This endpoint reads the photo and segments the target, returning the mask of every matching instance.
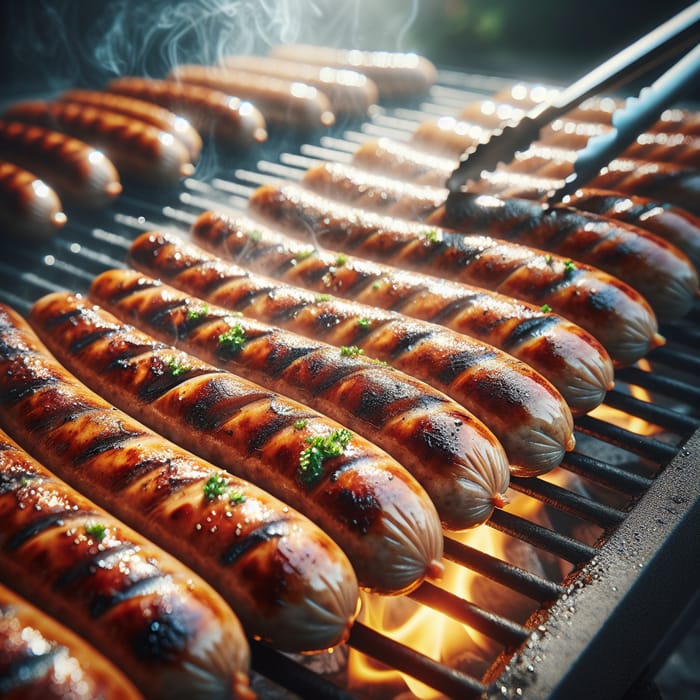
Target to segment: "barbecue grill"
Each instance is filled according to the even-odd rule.
[[[417,607],[435,610],[437,615],[457,621],[486,638],[489,651],[477,661],[435,661],[408,642],[393,640],[389,630],[358,621],[346,647],[313,658],[286,655],[253,641],[253,666],[262,696],[283,697],[285,693],[311,698],[394,697],[396,685],[369,687],[348,678],[346,660],[351,649],[371,658],[375,665],[407,674],[431,689],[428,694],[462,698],[617,698],[650,677],[697,613],[700,560],[696,535],[700,530],[700,480],[697,473],[700,450],[700,361],[696,352],[700,338],[700,303],[683,321],[660,327],[668,342],[636,366],[616,371],[616,384],[600,410],[576,420],[577,447],[556,471],[561,480],[512,478],[513,505],[498,509],[483,529],[497,531],[506,540],[542,557],[542,568],[488,553],[448,532],[444,557],[458,568],[472,573],[480,589],[500,601],[505,591],[529,602],[526,615],[510,615],[483,594],[476,601],[464,591],[448,591],[438,582],[427,582],[410,595]],[[322,159],[344,161],[362,140],[379,136],[406,139],[419,120],[454,113],[468,101],[491,95],[511,83],[505,79],[441,70],[429,95],[421,103],[377,107],[366,121],[340,124],[320,135],[272,134],[270,141],[244,157],[206,153],[196,173],[175,190],[147,190],[130,184],[110,209],[97,213],[70,211],[69,223],[50,241],[40,245],[15,241],[0,262],[0,299],[25,313],[39,295],[62,288],[85,293],[95,275],[107,268],[123,266],[128,245],[145,230],[171,230],[184,234],[199,213],[207,209],[241,209],[255,186],[278,178],[298,180],[304,169]]]

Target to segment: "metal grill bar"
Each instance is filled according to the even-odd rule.
[[[687,434],[700,427],[700,419],[684,415],[673,410],[632,397],[617,390],[609,391],[604,402],[609,406],[624,411],[630,415],[638,417],[656,425],[681,434]]]
[[[562,466],[572,472],[580,476],[585,477],[597,484],[631,495],[645,492],[652,485],[652,480],[648,478],[614,466],[594,457],[577,452],[571,452],[566,455]]]
[[[618,378],[624,381],[691,405],[700,405],[700,388],[670,377],[651,373],[634,367],[629,367],[618,370]],[[697,346],[700,347],[700,339]]]

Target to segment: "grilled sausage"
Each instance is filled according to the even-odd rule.
[[[118,173],[110,160],[101,152],[78,140],[59,132],[17,122],[12,122],[0,119],[0,157],[7,159],[34,173],[55,190],[62,201],[86,208],[99,208],[105,206],[122,191]]]
[[[248,482],[242,481],[185,451],[152,432],[87,389],[51,357],[20,316],[3,306],[0,310],[0,422],[59,476],[192,567],[214,585],[235,609],[247,632],[283,649],[298,651],[326,648],[345,638],[356,610],[358,589],[350,564],[335,543],[310,521]],[[221,627],[227,636],[234,633],[232,618]],[[223,649],[235,649],[227,640]]]
[[[0,695],[6,700],[92,700],[97,697],[106,700],[137,700],[142,697],[129,680],[109,661],[81,638],[4,586],[0,585]],[[10,449],[4,436],[0,436],[0,444],[4,450]]]
[[[263,78],[259,75],[217,67],[190,65],[182,65],[174,68],[168,76],[169,80],[187,84],[193,84],[220,91],[252,102],[262,113],[267,123],[286,128],[309,129],[317,129],[331,126],[335,120],[328,98],[311,85],[270,77]]]
[[[202,147],[202,141],[200,135],[186,119],[165,108],[144,100],[102,91],[78,89],[72,89],[61,94],[60,100],[87,105],[117,113],[145,122],[163,131],[171,134],[185,145],[191,162],[196,163],[199,159]]]
[[[644,228],[667,240],[685,253],[700,270],[700,218],[678,207],[673,207],[648,198],[621,194],[613,191],[590,188],[581,188],[564,200],[565,205],[581,210],[599,214]]]
[[[242,317],[235,321],[245,341],[239,352],[227,354],[218,339],[228,328],[229,310],[207,304],[132,270],[111,270],[97,277],[91,286],[91,298],[101,306],[163,341],[184,349],[213,364],[244,376],[264,386],[307,404],[359,433],[384,449],[411,472],[424,487],[435,505],[445,528],[459,530],[479,524],[489,517],[495,505],[502,505],[509,480],[508,463],[502,448],[488,429],[453,401],[424,384],[393,369],[379,365],[365,357],[341,352],[336,348]]]
[[[337,252],[317,250],[265,228],[248,219],[204,212],[193,225],[191,232],[196,241],[215,254],[241,261],[250,270],[270,274],[288,283],[306,287],[320,293],[329,293],[437,323],[500,348],[529,364],[555,385],[575,413],[590,411],[602,401],[613,380],[612,364],[608,354],[596,339],[581,328],[562,318],[525,303],[481,289],[411,272],[407,272],[349,256],[343,266],[337,266]]]
[[[268,491],[315,521],[346,552],[362,586],[385,594],[408,592],[441,569],[442,532],[434,506],[420,486],[400,465],[371,443],[305,406],[153,340],[150,336],[119,322],[114,316],[69,293],[56,293],[38,300],[29,317],[39,336],[67,367],[94,389],[168,438]],[[240,338],[239,327],[229,315],[221,344],[234,354]]]
[[[327,66],[318,66],[283,60],[264,56],[236,55],[224,57],[223,64],[226,68],[300,82],[311,85],[327,96],[332,110],[337,115],[361,116],[366,115],[370,107],[378,101],[378,90],[376,84],[365,75],[352,70],[331,68]]]
[[[496,435],[504,446],[514,472],[522,474],[542,473],[559,464],[566,450],[573,447],[570,410],[551,384],[529,367],[492,347],[431,324],[406,318],[395,313],[286,286],[264,277],[255,275],[237,266],[216,260],[192,246],[179,246],[160,234],[138,238],[130,250],[130,261],[137,267],[147,270],[198,297],[311,337],[350,349],[358,348],[371,357],[388,362],[449,395],[483,421]]]
[[[487,288],[539,305],[543,304],[592,333],[618,362],[625,364],[638,358],[663,341],[658,335],[655,315],[644,298],[628,285],[601,271],[548,253],[485,236],[467,236],[434,227],[382,216],[334,203],[296,186],[289,185],[279,188],[268,186],[259,188],[249,199],[249,208],[297,237],[306,236],[311,229],[323,244],[375,260]]]
[[[427,91],[433,84],[436,78],[436,70],[433,64],[424,57],[411,53],[347,50],[300,44],[285,44],[272,47],[270,54],[274,57],[299,62],[331,67],[349,69],[361,72],[374,81],[382,98],[396,99],[419,95]]]
[[[6,118],[33,124],[62,131],[103,150],[116,167],[122,177],[157,186],[176,184],[182,177],[193,174],[194,169],[185,146],[170,134],[139,120],[104,109],[78,103],[35,101],[16,102],[5,113]]]
[[[680,318],[689,310],[698,291],[697,274],[691,263],[681,251],[656,236],[630,224],[611,221],[599,215],[577,211],[562,205],[549,207],[523,199],[499,199],[462,192],[447,196],[447,190],[415,186],[410,189],[397,180],[382,179],[378,181],[360,171],[342,165],[324,166],[307,171],[302,184],[324,196],[365,208],[390,209],[381,213],[392,214],[406,212],[412,218],[418,218],[432,224],[460,231],[467,235],[485,233],[503,239],[551,251],[601,269],[628,283],[642,293],[659,316],[668,319]],[[444,197],[438,206],[432,206],[440,193]]]
[[[55,191],[32,173],[11,162],[0,160],[0,229],[5,233],[40,240],[48,238],[59,228],[64,225],[67,219],[62,209],[62,205]]]
[[[0,433],[0,579],[91,643],[123,670],[143,693],[151,698],[226,697],[238,686],[246,697],[249,649],[239,622],[221,598],[194,573],[51,474],[4,435]],[[24,385],[23,394],[15,394],[8,386],[13,380],[3,382],[3,402],[32,402],[32,390],[50,378],[36,374],[32,385]],[[4,357],[26,350],[23,342],[3,333]],[[24,420],[45,425],[56,418],[42,408],[31,410]],[[71,449],[61,441],[50,444],[54,453]],[[3,363],[8,371],[19,370],[21,362]],[[68,394],[63,393],[64,410],[70,402]],[[109,447],[99,442],[94,448],[108,451]],[[35,443],[34,452],[47,451]],[[12,423],[6,415],[2,421]]]
[[[220,144],[236,148],[246,148],[267,139],[266,122],[260,111],[250,103],[220,91],[196,85],[138,77],[122,77],[111,81],[108,86],[108,90],[114,93],[140,99],[159,105],[185,117],[195,128],[201,134],[213,136]]]

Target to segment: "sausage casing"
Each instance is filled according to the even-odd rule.
[[[62,209],[62,205],[55,191],[31,172],[8,161],[0,160],[0,228],[4,231],[16,236],[21,236],[39,240],[48,238],[67,221]]]
[[[31,444],[36,457],[69,483],[192,567],[216,587],[234,608],[248,633],[265,639],[284,650],[305,651],[325,648],[345,638],[356,611],[358,591],[355,576],[346,557],[333,541],[307,519],[263,491],[198,458],[152,432],[87,389],[54,360],[20,316],[3,306],[0,315],[0,395],[4,404],[0,418],[5,428],[24,444]]]
[[[91,286],[90,297],[104,308],[161,340],[186,350],[210,362],[304,403],[349,427],[384,449],[411,472],[425,488],[447,528],[457,530],[477,525],[489,517],[495,504],[501,503],[509,481],[507,459],[501,445],[483,424],[449,398],[403,373],[356,354],[343,353],[336,348],[244,317],[237,318],[236,323],[245,342],[237,353],[225,353],[218,338],[229,329],[231,311],[205,303],[132,270],[111,270],[97,277]]]
[[[80,637],[4,586],[0,584],[0,693],[5,700],[91,700],[98,697],[104,700],[137,700],[142,697],[133,685],[115,666]],[[5,436],[0,433],[0,445],[8,450]]]
[[[86,208],[98,208],[108,205],[122,190],[118,173],[112,162],[100,151],[79,140],[57,131],[27,124],[0,119],[0,156],[17,164],[34,173],[54,189],[62,200]]]
[[[196,296],[256,318],[341,347],[358,348],[370,357],[385,361],[447,394],[478,417],[495,433],[508,454],[512,470],[524,474],[542,473],[559,464],[566,450],[573,448],[572,420],[569,408],[554,387],[530,367],[493,347],[423,321],[409,319],[399,314],[285,285],[223,261],[217,261],[194,247],[174,244],[161,234],[139,238],[129,251],[132,265],[147,270]]]
[[[250,653],[240,623],[218,594],[193,572],[51,474],[4,434],[0,434],[0,563],[1,579],[96,647],[126,673],[144,694],[152,698],[173,697],[223,697],[235,684],[244,688]],[[46,411],[32,411],[26,420],[42,423],[52,420]],[[50,380],[45,375],[24,389],[30,394],[37,383]],[[70,451],[63,443],[56,441],[48,449]],[[3,384],[3,404],[8,404],[8,386]],[[20,371],[19,363],[10,363],[14,369],[9,371]],[[41,447],[34,443],[31,449],[41,453]],[[25,350],[20,343],[13,351]]]

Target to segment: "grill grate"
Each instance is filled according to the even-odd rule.
[[[502,651],[487,674],[478,677],[452,669],[362,623],[355,625],[348,645],[389,666],[413,676],[449,697],[516,697],[528,689],[532,696],[576,697],[576,682],[584,678],[587,696],[592,692],[586,673],[600,674],[601,663],[619,643],[645,628],[664,630],[681,611],[699,571],[696,555],[683,563],[692,570],[668,589],[677,593],[659,613],[635,622],[635,606],[653,596],[654,579],[665,580],[667,563],[676,572],[699,516],[696,456],[700,439],[700,389],[694,384],[700,365],[694,350],[700,338],[698,305],[685,321],[662,329],[669,342],[649,355],[649,368],[633,367],[616,372],[616,388],[607,395],[606,406],[659,427],[660,433],[651,437],[592,415],[576,419],[577,449],[567,457],[560,470],[585,480],[586,494],[539,478],[512,478],[512,489],[547,507],[553,525],[497,509],[487,526],[514,540],[570,563],[574,571],[555,580],[446,536],[444,558],[533,601],[536,611],[526,620],[515,620],[426,582],[410,596],[417,604],[433,608],[492,639]],[[185,233],[200,211],[210,208],[242,209],[253,187],[275,178],[298,179],[305,169],[323,159],[346,160],[359,142],[380,136],[404,139],[419,120],[436,115],[453,114],[467,101],[490,94],[508,84],[505,80],[442,71],[428,103],[377,110],[368,123],[348,125],[307,144],[289,143],[286,134],[273,137],[256,162],[201,164],[197,177],[185,180],[177,193],[151,195],[128,188],[113,208],[94,216],[76,212],[65,229],[42,249],[18,243],[0,263],[0,298],[25,313],[39,295],[59,289],[85,292],[95,275],[107,268],[123,266],[129,242],[144,230],[165,229]],[[304,663],[253,642],[253,667],[257,672],[302,697],[343,698],[355,697]],[[649,634],[640,634],[647,646],[613,678],[601,678],[601,696],[613,697],[629,686],[657,645]],[[588,542],[578,537],[573,522],[594,532]],[[648,401],[636,397],[630,392],[635,386],[648,392]],[[650,535],[640,543],[640,531]],[[640,642],[630,645],[639,652]]]

